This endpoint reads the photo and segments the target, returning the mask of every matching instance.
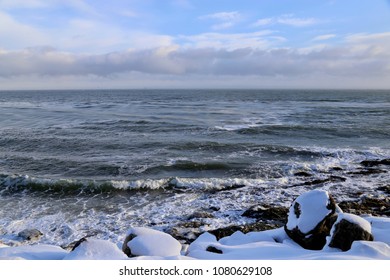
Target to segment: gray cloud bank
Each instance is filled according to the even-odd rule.
[[[248,76],[272,78],[272,77],[303,78],[315,75],[318,78],[325,76],[346,77],[350,79],[371,78],[386,80],[390,75],[390,33],[385,34],[367,35],[361,34],[348,37],[343,45],[335,46],[315,46],[304,49],[280,48],[269,49],[243,48],[232,49],[214,48],[186,48],[173,45],[145,50],[131,50],[97,55],[79,54],[64,52],[48,47],[32,48],[16,51],[0,51],[0,78],[5,79],[31,75],[52,77],[61,76],[83,76],[94,75],[100,77],[107,77],[129,73],[147,74],[149,77],[165,75],[188,79],[192,76],[228,76],[243,77]]]

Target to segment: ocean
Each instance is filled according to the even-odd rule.
[[[250,223],[253,219],[242,216],[243,211],[255,205],[280,206],[288,207],[296,196],[308,190],[317,188],[328,190],[337,201],[353,200],[362,196],[386,197],[383,187],[389,186],[390,132],[390,91],[361,90],[144,90],[7,91],[0,91],[0,240],[6,243],[17,238],[18,231],[34,228],[44,233],[41,242],[64,246],[87,235],[92,235],[120,243],[130,226],[144,226],[162,230],[188,230],[188,220],[200,232],[227,226]]]

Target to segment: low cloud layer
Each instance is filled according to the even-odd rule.
[[[148,74],[185,75],[204,75],[261,76],[302,76],[314,73],[338,76],[390,76],[390,32],[381,34],[364,34],[352,35],[346,38],[345,44],[338,46],[316,46],[311,48],[301,49],[282,48],[258,49],[249,47],[232,49],[218,48],[186,48],[175,45],[143,50],[132,50],[96,55],[66,53],[49,47],[33,48],[17,51],[0,51],[0,77],[8,77],[22,75],[47,75],[51,76],[70,75],[86,75],[109,76],[115,74],[129,72],[136,72]]]

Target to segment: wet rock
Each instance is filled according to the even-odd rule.
[[[344,251],[348,251],[351,247],[353,241],[361,240],[366,241],[373,241],[373,237],[371,233],[371,226],[369,222],[358,216],[350,214],[340,214],[332,229],[332,236],[328,247],[338,248]]]
[[[387,194],[390,194],[390,185],[385,185],[387,186],[384,186],[377,188],[378,190],[382,191]]]
[[[43,235],[43,233],[36,229],[26,229],[18,233],[18,237],[19,237],[27,241],[36,241],[40,239]]]
[[[238,231],[241,231],[242,233],[246,233],[254,231],[261,231],[273,229],[280,227],[279,225],[260,222],[250,224],[242,225],[234,225],[209,231],[207,232],[215,236],[218,240],[224,237],[229,236]]]
[[[356,171],[346,173],[350,175],[363,175],[365,176],[370,175],[383,173],[387,173],[387,171],[385,170],[370,168],[366,169],[360,169]]]
[[[338,204],[341,209],[345,212],[349,212],[357,215],[368,214],[375,216],[390,216],[390,198],[381,199],[369,197],[363,197],[358,200],[352,201],[343,201]]]
[[[298,172],[294,173],[294,176],[303,177],[311,177],[312,175],[313,174],[303,171]]]
[[[334,171],[343,171],[343,168],[339,167],[340,166],[337,166],[329,168]]]
[[[390,165],[390,159],[384,159],[380,160],[365,160],[359,163],[362,165],[366,167],[372,167],[382,165]]]
[[[333,224],[337,218],[336,210],[337,206],[333,198],[326,191],[318,190],[312,190],[301,195],[293,202],[289,210],[287,223],[284,228],[288,236],[305,249],[317,250],[321,250],[326,243],[326,238],[330,233]]]
[[[216,217],[212,214],[207,212],[195,212],[189,216],[188,219],[188,220],[197,219],[210,218],[214,218]]]
[[[288,208],[284,207],[275,207],[267,205],[255,205],[257,206],[253,206],[245,211],[242,215],[242,216],[264,221],[272,221],[275,223],[283,225],[287,222],[287,220]]]

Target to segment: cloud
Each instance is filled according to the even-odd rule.
[[[31,42],[34,42],[34,45],[44,45],[49,43],[49,38],[42,32],[38,29],[28,25],[19,22],[9,15],[0,11],[0,36],[1,40],[0,43],[0,47],[12,49],[17,48],[22,45],[25,46],[31,45]]]
[[[93,75],[105,77],[122,73],[142,73],[148,75],[172,75],[178,77],[190,77],[194,75],[229,76],[288,77],[297,77],[306,78],[312,75],[319,75],[343,77],[353,77],[357,79],[364,77],[387,77],[390,73],[390,54],[388,46],[390,45],[390,33],[352,36],[347,37],[346,44],[342,46],[307,49],[276,48],[262,49],[250,47],[244,47],[232,49],[210,47],[180,47],[176,45],[140,50],[132,50],[95,55],[84,55],[58,51],[52,48],[32,48],[19,51],[1,51],[0,56],[0,77],[9,77],[23,75],[38,75],[53,76],[70,75],[81,76]],[[371,38],[376,38],[376,43],[370,42]]]
[[[243,48],[263,49],[268,48],[280,42],[285,40],[283,37],[275,36],[273,31],[269,30],[263,30],[263,31],[244,33],[233,33],[229,34],[219,33],[204,33],[196,35],[186,36],[179,36],[182,45],[188,48],[207,48],[224,49],[231,50]]]
[[[277,17],[267,18],[263,18],[256,21],[253,25],[253,26],[257,27],[271,25],[275,24],[279,24],[291,26],[296,27],[304,27],[313,25],[318,23],[319,22],[317,19],[313,18],[300,18],[296,17],[292,14],[287,14]]]
[[[235,11],[231,12],[221,12],[200,16],[199,19],[204,20],[214,20],[218,22],[217,24],[212,25],[212,30],[217,30],[226,29],[231,27],[238,23],[241,20],[242,16],[239,12]]]
[[[323,34],[325,35],[320,35],[313,38],[312,41],[323,41],[331,39],[336,37],[336,35],[334,34]]]

